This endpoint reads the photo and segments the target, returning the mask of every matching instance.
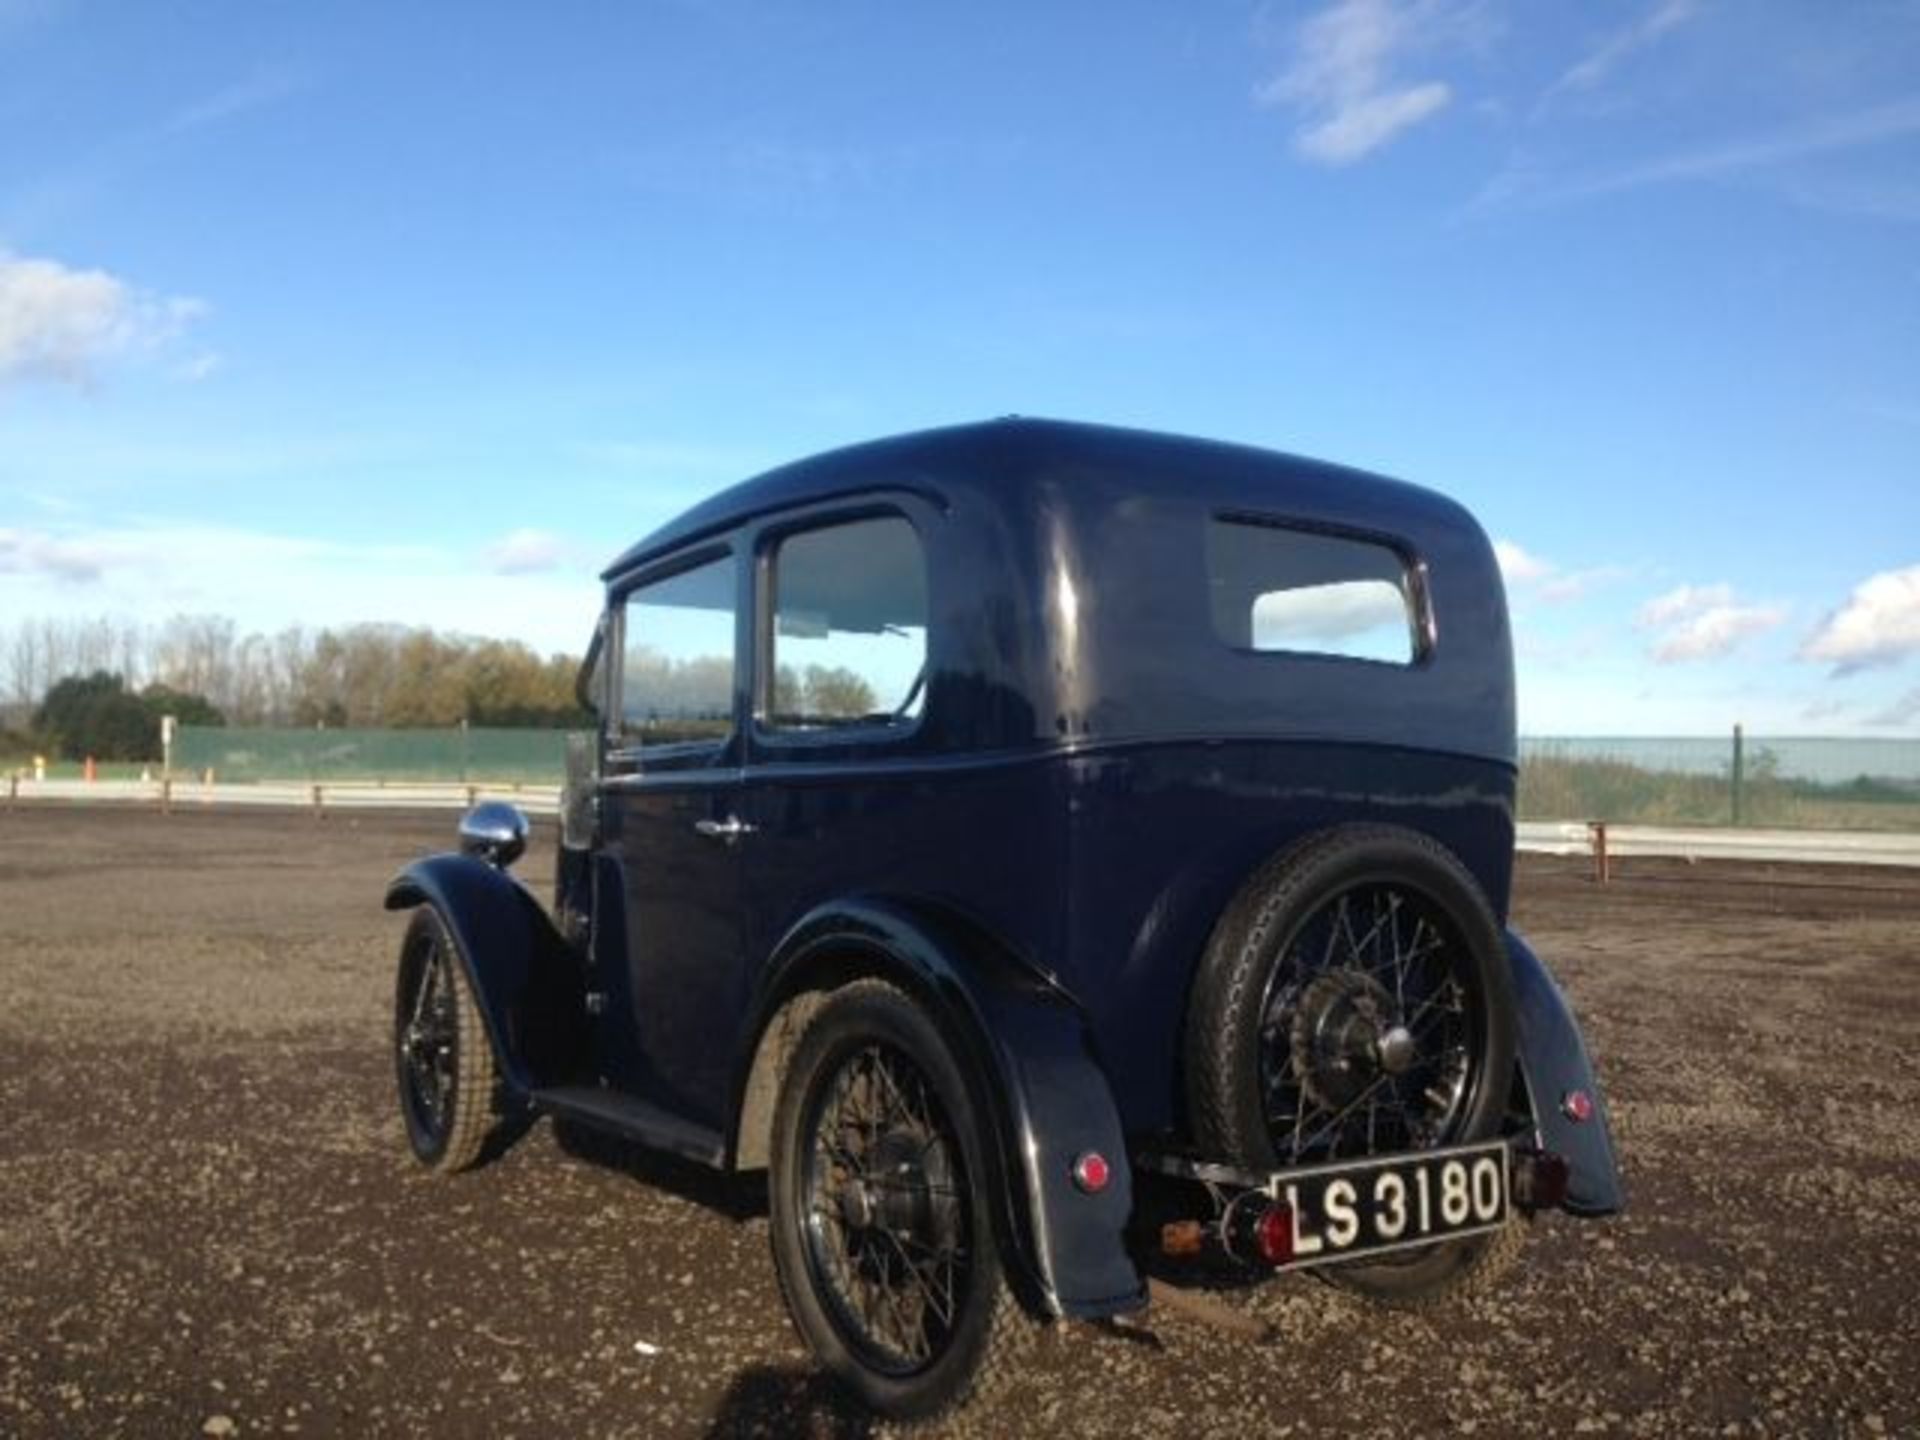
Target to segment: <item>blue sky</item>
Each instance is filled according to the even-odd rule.
[[[176,5],[0,0],[0,629],[25,617],[226,612],[248,629],[393,619],[577,649],[591,625],[597,567],[692,499],[770,463],[872,435],[1016,411],[1188,431],[1337,460],[1432,485],[1464,500],[1503,544],[1517,624],[1524,728],[1538,733],[1920,733],[1920,3],[1907,0],[1341,0],[1337,3],[1056,4]]]

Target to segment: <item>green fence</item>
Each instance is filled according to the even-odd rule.
[[[1528,820],[1602,820],[1615,823],[1760,826],[1844,830],[1920,831],[1920,739],[1757,737],[1735,731],[1724,737],[1525,738],[1520,745],[1519,817]]]
[[[1520,743],[1519,815],[1527,820],[1603,820],[1616,823],[1769,826],[1920,832],[1920,739],[1837,739],[1729,736],[1684,738],[1528,737]],[[180,727],[172,756],[174,772],[230,782],[277,780],[559,784],[564,773],[565,731],[517,729],[244,729]]]
[[[274,780],[428,782],[471,782],[560,784],[564,772],[566,731],[553,730],[481,728],[433,729],[260,729],[181,726],[176,733],[171,759],[174,773],[198,776],[210,771],[217,782],[250,782]]]

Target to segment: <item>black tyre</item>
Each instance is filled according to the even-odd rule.
[[[894,1420],[921,1420],[958,1405],[1007,1372],[1017,1348],[1037,1329],[1005,1286],[984,1183],[985,1130],[959,1066],[931,1018],[905,994],[879,981],[861,981],[835,992],[817,1011],[790,1064],[775,1115],[770,1183],[772,1249],[783,1295],[798,1330],[821,1363],[871,1409]]]
[[[442,1173],[474,1166],[500,1125],[499,1083],[494,1054],[454,940],[438,913],[429,905],[415,910],[403,940],[397,972],[393,1036],[400,1107],[411,1149],[422,1164]]]
[[[1515,1052],[1512,988],[1502,931],[1475,881],[1449,851],[1425,836],[1391,827],[1355,826],[1328,831],[1265,863],[1230,904],[1210,939],[1191,999],[1186,1040],[1188,1096],[1196,1138],[1205,1152],[1258,1172],[1472,1142],[1499,1134],[1510,1090]],[[1458,1290],[1513,1252],[1518,1223],[1505,1234],[1472,1236],[1379,1260],[1323,1267],[1324,1278],[1389,1303],[1418,1304]]]

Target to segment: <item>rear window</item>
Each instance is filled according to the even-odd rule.
[[[1212,519],[1207,528],[1207,564],[1213,622],[1219,638],[1236,649],[1323,655],[1407,665],[1420,656],[1418,615],[1405,559],[1392,547],[1376,542],[1251,520]]]

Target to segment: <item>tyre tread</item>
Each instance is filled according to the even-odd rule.
[[[1021,1371],[1020,1360],[1046,1326],[1028,1313],[1011,1290],[997,1260],[991,1278],[993,1289],[990,1314],[975,1365],[924,1413],[888,1415],[888,1430],[909,1434],[947,1423],[961,1406],[999,1394]],[[919,1001],[897,986],[883,979],[864,977],[837,988],[816,1009],[796,1042],[795,1057],[803,1053],[816,1026],[833,1023],[843,1004],[874,998],[925,1012]],[[806,1307],[793,1288],[805,1283],[803,1276],[789,1274],[776,1246],[774,1267],[783,1302],[797,1324]],[[783,1092],[776,1112],[774,1150],[780,1152],[789,1110],[799,1102],[792,1073],[783,1080]],[[981,1144],[991,1143],[982,1124]]]
[[[455,1052],[454,1113],[439,1154],[422,1163],[434,1174],[451,1174],[478,1167],[501,1124],[499,1074],[492,1044],[453,934],[438,913],[426,906],[417,911],[405,942],[410,948],[422,932],[447,954],[455,999]]]

